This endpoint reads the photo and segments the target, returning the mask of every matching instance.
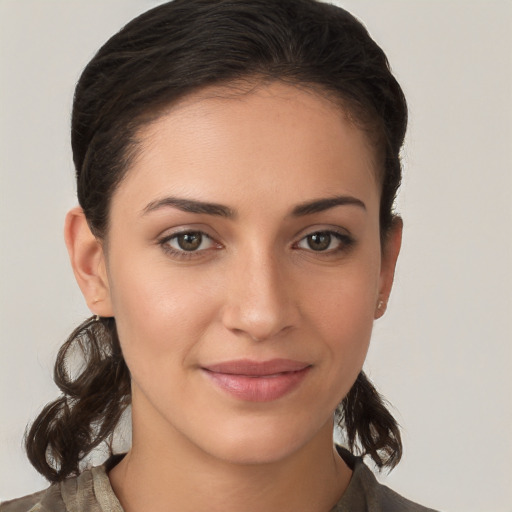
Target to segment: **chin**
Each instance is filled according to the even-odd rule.
[[[210,454],[217,459],[231,464],[243,466],[254,465],[265,465],[278,463],[283,461],[290,457],[297,452],[300,446],[296,446],[287,440],[285,441],[275,439],[270,443],[263,443],[251,441],[245,442],[226,443],[225,445],[211,448]]]
[[[306,429],[300,420],[289,420],[272,424],[271,420],[259,417],[244,428],[242,426],[221,429],[219,432],[211,431],[206,438],[202,439],[203,450],[218,459],[232,464],[245,465],[255,465],[272,464],[284,461],[304,449],[306,445],[321,442],[332,444],[332,421],[327,422],[323,427],[311,428]]]

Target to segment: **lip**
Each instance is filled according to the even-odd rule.
[[[276,400],[292,392],[303,381],[312,366],[307,363],[286,359],[276,359],[265,361],[256,361],[243,359],[209,365],[201,368],[205,374],[217,387],[238,399],[255,402],[267,402]]]

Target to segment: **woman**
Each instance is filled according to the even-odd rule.
[[[401,176],[399,154],[405,133],[407,110],[401,89],[389,70],[386,57],[358,21],[342,9],[309,0],[270,1],[176,0],[143,14],[110,39],[87,66],[77,86],[73,111],[72,142],[80,206],[69,212],[66,221],[66,242],[76,279],[94,316],[80,326],[61,349],[56,365],[56,380],[64,395],[46,407],[31,427],[25,442],[31,463],[54,484],[48,490],[4,504],[1,510],[308,510],[426,510],[378,484],[361,459],[332,443],[334,421],[341,423],[350,451],[370,456],[378,467],[393,467],[400,460],[402,448],[397,424],[362,371],[374,319],[384,315],[401,242],[401,220],[391,210]],[[101,467],[85,470],[80,463],[98,444],[111,441],[115,427],[129,404],[132,412],[132,447],[125,456],[113,456]],[[80,354],[85,362],[78,372],[69,371],[70,360]]]

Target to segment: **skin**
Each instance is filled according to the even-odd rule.
[[[92,312],[104,316],[115,316],[123,352],[132,376],[133,448],[109,474],[111,483],[125,510],[327,511],[337,502],[349,483],[351,471],[333,450],[333,412],[360,373],[368,348],[374,319],[382,316],[391,287],[401,239],[401,223],[398,219],[381,248],[379,224],[380,187],[373,152],[364,133],[352,124],[340,108],[317,93],[277,82],[234,95],[216,87],[191,96],[141,131],[139,153],[112,199],[107,241],[95,240],[79,207],[69,212],[66,223],[66,241],[77,280]],[[302,382],[287,395],[264,403],[237,399],[211,383],[202,370],[206,365],[243,358],[261,361],[282,357],[311,365]],[[225,205],[233,216],[186,212],[165,202],[170,197]],[[309,214],[296,215],[299,204],[340,196],[353,198],[363,204],[341,204]],[[205,232],[200,248],[180,258],[176,232]],[[308,234],[336,232],[326,250],[312,250]]]

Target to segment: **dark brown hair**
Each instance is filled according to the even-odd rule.
[[[393,204],[401,178],[400,150],[404,139],[407,121],[407,107],[401,88],[391,73],[386,56],[359,21],[343,9],[313,0],[175,0],[152,9],[130,22],[101,48],[85,69],[76,87],[72,118],[72,147],[76,171],[78,199],[93,233],[101,240],[108,236],[109,202],[137,149],[136,136],[141,127],[155,119],[171,104],[205,87],[249,80],[253,82],[280,80],[310,87],[331,98],[336,98],[356,124],[367,133],[377,155],[377,169],[382,187],[380,209],[381,237],[384,241],[393,221]],[[76,329],[60,350],[55,367],[55,380],[63,394],[58,400],[47,405],[32,425],[26,437],[26,448],[30,460],[37,470],[53,482],[79,472],[80,461],[97,445],[110,440],[121,415],[130,402],[130,375],[122,356],[114,318],[103,318],[98,320],[89,319]],[[397,465],[402,452],[399,428],[377,392],[362,371],[356,382],[337,410],[337,416],[351,450],[370,456],[379,467]],[[70,355],[82,354],[82,367],[76,376],[68,368]]]

